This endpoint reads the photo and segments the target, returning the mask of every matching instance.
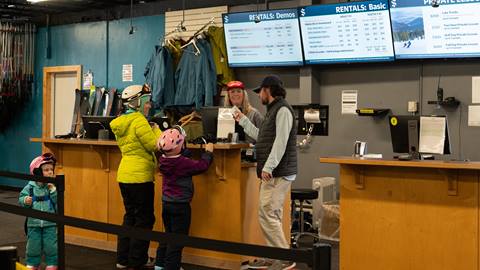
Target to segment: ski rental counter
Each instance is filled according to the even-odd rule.
[[[245,243],[265,245],[258,222],[258,202],[260,181],[256,176],[255,163],[241,163],[241,149],[249,146],[246,144],[216,144],[214,148],[214,162],[206,173],[193,177],[195,192],[192,204],[192,222],[189,235],[205,238]],[[121,194],[115,177],[121,157],[121,153],[115,141],[105,141],[78,139],[31,138],[31,142],[41,142],[43,150],[53,152],[58,159],[57,173],[63,173],[66,179],[65,202],[65,215],[115,224],[122,224],[124,209]],[[183,262],[225,269],[238,269],[241,262],[249,258],[238,255],[186,248],[183,257]],[[65,228],[65,237],[67,243],[115,251],[117,236],[70,227]],[[160,174],[156,172],[155,187],[155,213],[156,221],[154,230],[163,231],[161,215],[161,194],[162,180]],[[290,198],[285,201],[284,220],[284,230],[289,240],[290,220]],[[193,151],[194,157],[199,157],[201,149],[199,145],[190,144],[186,146]],[[153,256],[157,243],[152,242],[150,252]]]

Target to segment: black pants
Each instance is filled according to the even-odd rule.
[[[125,209],[125,213],[123,221],[123,226],[148,229],[152,229],[155,221],[154,212],[154,185],[152,181],[147,183],[130,184],[120,183],[120,188],[123,199]],[[119,236],[117,247],[117,262],[132,268],[139,269],[148,261],[148,255],[149,241],[133,239],[123,236]]]
[[[181,203],[163,202],[162,217],[166,232],[171,233],[184,234],[188,235],[191,221],[191,208],[189,203]],[[157,252],[156,265],[163,267],[167,270],[176,270],[180,269],[183,246],[160,243]]]

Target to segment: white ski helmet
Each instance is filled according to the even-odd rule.
[[[146,84],[142,85],[132,85],[125,88],[122,93],[122,98],[123,104],[129,108],[136,110],[138,110],[141,104],[141,98],[145,96],[150,96],[151,94],[150,87]]]

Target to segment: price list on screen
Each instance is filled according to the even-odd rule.
[[[300,22],[306,63],[325,63],[348,62],[377,61],[389,61],[394,59],[388,2],[384,1],[371,1],[367,2],[353,2],[331,5],[309,6],[300,9]]]
[[[391,12],[395,51],[396,57],[401,59],[416,58],[440,58],[463,57],[480,57],[480,0],[438,0],[439,7],[433,8],[431,0],[391,0]]]
[[[263,12],[223,14],[223,17],[228,59],[230,67],[255,66],[279,66],[302,65],[303,61],[298,16],[298,11],[294,9],[286,10],[275,10]]]

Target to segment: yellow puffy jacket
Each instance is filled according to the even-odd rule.
[[[152,129],[144,115],[139,112],[132,112],[134,113],[124,114],[111,121],[110,126],[116,138],[117,142],[122,154],[122,158],[117,173],[117,181],[121,183],[143,183],[153,181],[154,177],[156,161],[154,154],[157,140],[162,132],[157,128]]]

